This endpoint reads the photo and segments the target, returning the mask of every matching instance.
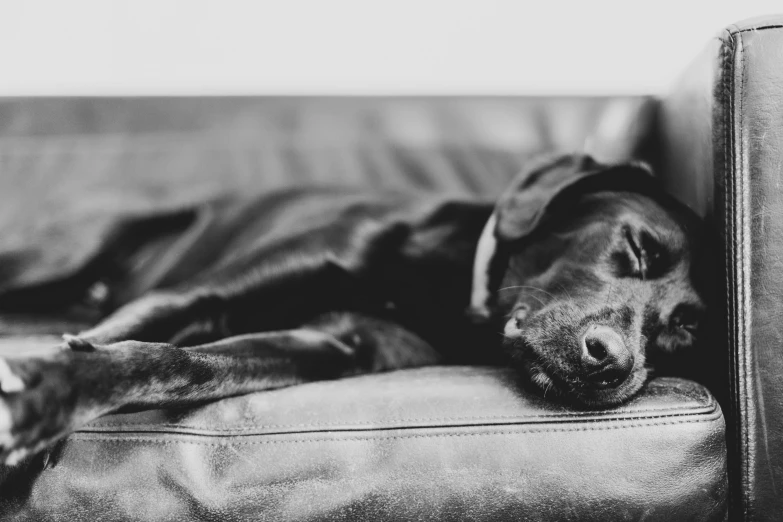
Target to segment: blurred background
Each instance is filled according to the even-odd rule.
[[[665,92],[688,63],[721,28],[738,20],[781,10],[775,0],[716,1],[692,0],[647,2],[609,1],[429,0],[370,1],[366,0],[133,0],[0,0],[0,95],[221,95],[318,94],[337,95],[476,94],[528,95],[535,94],[659,94]]]

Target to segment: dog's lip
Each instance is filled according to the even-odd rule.
[[[581,402],[588,406],[597,407],[604,407],[615,406],[624,403],[636,394],[643,387],[646,380],[647,373],[646,368],[642,368],[634,369],[631,373],[623,382],[616,386],[601,388],[587,386],[574,390],[576,398]]]
[[[587,406],[597,408],[617,406],[626,402],[634,396],[642,387],[644,383],[637,385],[625,384],[619,388],[614,388],[595,390],[589,394],[580,394],[575,397],[582,403]],[[629,379],[628,383],[633,381]]]
[[[536,353],[535,358],[528,363],[528,373],[531,381],[546,394],[551,393],[574,400],[586,406],[597,408],[616,406],[625,402],[635,395],[642,387],[646,379],[642,374],[647,374],[643,369],[634,371],[620,385],[613,387],[598,388],[589,385],[579,378],[569,378],[554,372],[545,370],[546,365]],[[542,381],[547,385],[542,387]]]
[[[617,379],[603,379],[598,381],[594,380],[595,376],[600,374],[605,370],[597,370],[589,373],[585,376],[587,379],[584,384],[586,388],[598,390],[609,389],[616,389],[624,384],[630,376],[621,381]]]
[[[580,385],[579,381],[575,379],[569,379],[556,372],[546,370],[547,364],[545,360],[537,353],[533,350],[530,351],[532,356],[527,362],[527,371],[533,381],[539,376],[544,376],[548,382],[556,386],[559,391],[568,391]]]

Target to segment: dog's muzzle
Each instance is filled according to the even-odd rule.
[[[580,337],[581,360],[584,370],[584,380],[587,385],[596,389],[616,388],[628,378],[634,366],[634,359],[633,355],[626,345],[621,335],[609,326],[601,325],[590,325]]]

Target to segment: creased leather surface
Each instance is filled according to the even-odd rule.
[[[783,368],[781,319],[783,315],[783,253],[780,239],[783,235],[783,192],[780,187],[783,158],[783,16],[751,19],[728,28],[716,38],[686,76],[685,80],[663,104],[662,132],[669,184],[694,206],[713,219],[721,235],[725,264],[725,309],[732,381],[731,438],[730,464],[734,496],[733,517],[746,520],[780,520],[783,516],[783,389],[780,385]]]
[[[655,379],[641,396],[619,409],[601,412],[573,411],[520,391],[510,370],[489,368],[433,367],[313,384],[230,399],[189,411],[113,415],[68,438],[54,467],[40,473],[23,508],[3,503],[9,520],[398,520],[402,519],[525,520],[722,520],[725,506],[725,454],[722,413],[711,395],[697,384],[679,379]]]

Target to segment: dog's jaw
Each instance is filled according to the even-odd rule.
[[[526,376],[528,381],[546,398],[558,398],[567,402],[593,408],[603,408],[616,406],[628,401],[641,390],[647,380],[648,374],[643,357],[637,360],[628,378],[617,387],[604,389],[595,389],[588,386],[576,376],[561,375],[553,361],[547,360],[544,349],[538,349],[529,343],[524,335],[525,320],[530,314],[529,309],[517,309],[504,326],[504,346],[515,365]]]

